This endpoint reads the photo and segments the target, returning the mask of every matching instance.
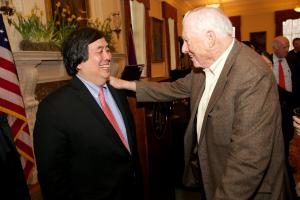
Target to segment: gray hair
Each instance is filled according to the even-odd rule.
[[[187,20],[191,20],[195,22],[196,22],[193,27],[198,31],[202,31],[213,30],[218,32],[221,34],[228,36],[232,36],[233,34],[233,29],[231,21],[229,19],[220,9],[211,7],[201,7],[190,11],[186,13],[183,20],[183,25]]]
[[[272,42],[272,47],[277,48],[280,46],[280,42],[278,40],[274,39]]]
[[[288,38],[284,36],[280,35],[282,36],[278,36],[273,39],[272,43],[272,47],[274,48],[278,48],[282,45],[283,41],[285,41],[289,42]]]

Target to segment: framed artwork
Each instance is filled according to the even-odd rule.
[[[151,29],[152,47],[152,57],[151,55],[152,61],[153,63],[162,62],[163,62],[164,58],[163,47],[163,21],[159,19],[152,17],[151,22],[152,31]]]
[[[250,40],[258,50],[263,51],[267,50],[266,49],[266,31],[261,31],[263,32],[251,32],[250,35]]]
[[[47,15],[47,20],[51,19],[53,17],[54,13],[57,8],[57,5],[58,1],[61,5],[59,6],[61,6],[59,10],[61,13],[61,8],[64,7],[68,7],[72,14],[75,14],[78,18],[79,16],[86,20],[88,17],[88,12],[87,12],[89,8],[88,0],[45,0],[46,11]],[[80,25],[85,25],[86,22],[83,20],[83,24]]]

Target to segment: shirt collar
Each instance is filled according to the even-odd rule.
[[[207,72],[209,72],[214,75],[218,74],[218,72],[219,72],[223,69],[224,63],[221,67],[220,65],[222,62],[222,61],[226,60],[226,59],[228,56],[232,48],[233,48],[234,41],[233,39],[231,43],[228,47],[221,55],[209,68],[205,68],[204,70],[205,74]]]
[[[273,56],[273,62],[279,62],[279,60],[283,60],[282,61],[286,58],[278,58],[274,53]]]
[[[87,86],[89,90],[98,94],[100,89],[99,86],[98,86],[95,84],[81,77],[80,75],[76,74],[77,78],[79,78],[84,84],[85,85]],[[107,84],[105,83],[103,86],[103,88],[107,88]]]

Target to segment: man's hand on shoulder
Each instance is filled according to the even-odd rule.
[[[110,75],[109,81],[110,85],[111,85],[116,88],[119,89],[125,89],[133,91],[136,91],[136,83],[133,81],[128,81],[124,80],[111,76]]]

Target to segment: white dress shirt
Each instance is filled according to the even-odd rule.
[[[233,40],[229,47],[226,50],[209,68],[205,68],[204,70],[206,78],[205,81],[205,89],[202,96],[198,106],[197,117],[197,141],[199,142],[201,132],[203,123],[204,116],[211,96],[223,68],[226,60],[233,46],[234,42],[234,40]]]
[[[279,84],[279,74],[278,70],[279,66],[279,59],[282,60],[282,64],[284,76],[285,84],[285,90],[289,92],[292,92],[292,84],[291,75],[291,71],[287,62],[285,58],[278,58],[274,53],[273,55],[273,71],[277,84]]]

